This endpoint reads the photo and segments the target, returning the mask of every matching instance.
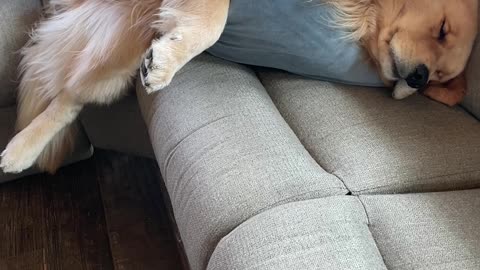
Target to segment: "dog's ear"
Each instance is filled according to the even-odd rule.
[[[441,103],[445,104],[449,106],[454,106],[460,103],[464,98],[466,94],[467,88],[467,81],[464,72],[458,76],[450,81],[440,85],[429,85],[423,94],[432,99]]]

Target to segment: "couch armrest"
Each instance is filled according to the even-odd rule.
[[[468,90],[467,95],[462,105],[473,114],[480,120],[480,67],[480,34],[475,45],[466,71],[468,83]],[[480,25],[480,15],[478,24]]]
[[[20,59],[18,51],[25,43],[28,37],[28,33],[32,24],[38,19],[42,5],[40,0],[1,0],[0,9],[0,85],[0,108],[15,104],[15,92],[17,77],[17,67]]]
[[[282,117],[254,72],[246,67],[203,54],[186,65],[175,77],[170,86],[152,95],[147,95],[140,82],[137,89],[138,98],[150,135],[155,154],[171,199],[177,225],[192,269],[205,269],[208,259],[219,240],[247,219],[273,206],[299,200],[335,195],[342,195],[348,192],[340,179],[321,168],[310,155]]]
[[[463,106],[472,113],[480,120],[480,75],[479,77],[480,71],[480,42],[477,41],[472,54],[470,62],[467,68],[468,91],[465,99],[463,103]]]

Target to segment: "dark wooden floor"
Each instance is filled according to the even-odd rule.
[[[168,213],[164,206],[158,182],[158,169],[154,161],[98,150],[94,158],[62,169],[55,176],[41,175],[28,177],[15,182],[0,185],[0,270],[104,270],[114,269],[118,270],[183,269]]]

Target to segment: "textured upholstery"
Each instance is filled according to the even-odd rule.
[[[223,270],[227,269],[244,270],[303,270],[326,269],[332,270],[357,269],[373,270],[380,269],[387,269],[384,264],[381,255],[369,230],[367,216],[361,203],[356,197],[343,196],[292,203],[277,207],[258,215],[242,224],[221,240],[210,260],[208,270]]]
[[[248,67],[227,62],[208,55],[201,55],[181,70],[169,87],[153,95],[147,95],[140,84],[137,89],[140,105],[172,203],[177,225],[192,269],[212,269],[420,269],[477,269],[479,250],[472,240],[463,241],[468,233],[476,241],[480,240],[475,230],[478,225],[477,201],[474,197],[479,191],[450,191],[480,187],[480,122],[460,107],[452,109],[418,95],[402,101],[393,100],[388,90],[351,87],[305,79],[277,71],[258,69],[256,74]],[[444,193],[423,193],[403,195],[380,195],[386,194],[429,191],[449,191]],[[458,226],[450,227],[451,216]],[[398,211],[398,225],[394,220]]]
[[[143,88],[139,87],[138,96],[149,130],[156,156],[170,196],[180,233],[193,269],[203,269],[218,240],[247,219],[273,206],[293,201],[348,193],[338,177],[327,173],[317,165],[279,114],[265,90],[253,72],[245,67],[219,60],[211,56],[202,55],[183,69],[169,87],[152,96],[147,96]]]
[[[202,55],[186,66],[175,78],[171,86],[154,95],[147,96],[141,86],[137,87],[140,105],[157,159],[171,199],[176,220],[192,270],[255,269],[366,269],[480,269],[480,190],[388,195],[386,193],[452,190],[480,187],[480,123],[460,108],[451,109],[419,96],[400,101],[392,100],[388,91],[343,86],[304,79],[280,72],[262,70],[257,73],[245,66],[229,63],[207,55]],[[25,43],[28,26],[36,18],[41,0],[0,0],[0,147],[3,148],[12,134],[15,115],[14,97],[15,79],[18,56],[14,53]],[[130,96],[109,108],[89,107],[82,113],[82,121],[91,140],[100,147],[153,156],[134,97]],[[470,91],[463,105],[470,112],[480,117],[480,84],[477,74],[480,67],[480,47],[478,43],[467,71]],[[82,132],[78,141],[80,150],[69,162],[91,155],[90,144]],[[0,183],[19,176],[0,174]]]
[[[80,116],[81,121],[91,143],[97,148],[119,151],[119,152],[153,158],[154,156],[147,129],[141,115],[136,96],[132,94],[111,105],[107,106],[90,105],[84,108]]]
[[[365,207],[369,220],[371,233],[374,237],[388,269],[396,270],[419,269],[432,270],[436,269],[449,270],[471,270],[480,269],[480,189],[467,191],[437,193],[398,195],[362,196],[360,198]]]
[[[480,76],[478,75],[480,72],[480,41],[476,43],[476,44],[469,64],[467,68],[467,73],[468,88],[467,95],[462,105],[473,114],[480,120]]]
[[[15,97],[14,92],[16,88],[17,74],[17,69],[19,61],[19,57],[18,50],[26,43],[28,36],[27,34],[31,26],[38,17],[41,6],[40,0],[1,0],[0,5],[0,92],[0,107],[14,105],[15,101]]]
[[[413,269],[436,270],[475,270],[480,268],[480,189],[467,191],[400,195],[371,195],[356,197],[348,196],[327,198],[287,204],[263,213],[245,222],[220,241],[210,260],[208,270],[234,269],[239,270],[342,269],[362,269],[367,270],[378,269],[401,270]]]
[[[260,72],[259,76],[281,113],[313,157],[327,171],[339,177],[353,194],[377,193],[437,191],[480,187],[480,123],[460,108],[452,109],[419,95],[414,96],[402,101],[397,101],[391,98],[389,90],[362,88],[354,88],[306,79],[280,72]]]
[[[480,75],[479,77],[480,71],[480,36],[478,36],[476,44],[474,48],[472,56],[471,56],[469,64],[466,71],[468,83],[468,88],[467,95],[463,103],[464,107],[466,108],[480,120]],[[480,15],[479,17],[479,26],[480,24]],[[479,7],[479,14],[480,12],[480,5]]]

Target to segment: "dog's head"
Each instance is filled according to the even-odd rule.
[[[382,77],[386,80],[392,82],[404,79],[411,88],[421,89],[430,82],[436,82],[441,83],[449,81],[459,75],[464,69],[470,55],[477,32],[478,0],[385,0],[379,4],[376,26],[378,31],[375,39],[370,41],[370,47],[373,47],[373,55],[380,68]]]

